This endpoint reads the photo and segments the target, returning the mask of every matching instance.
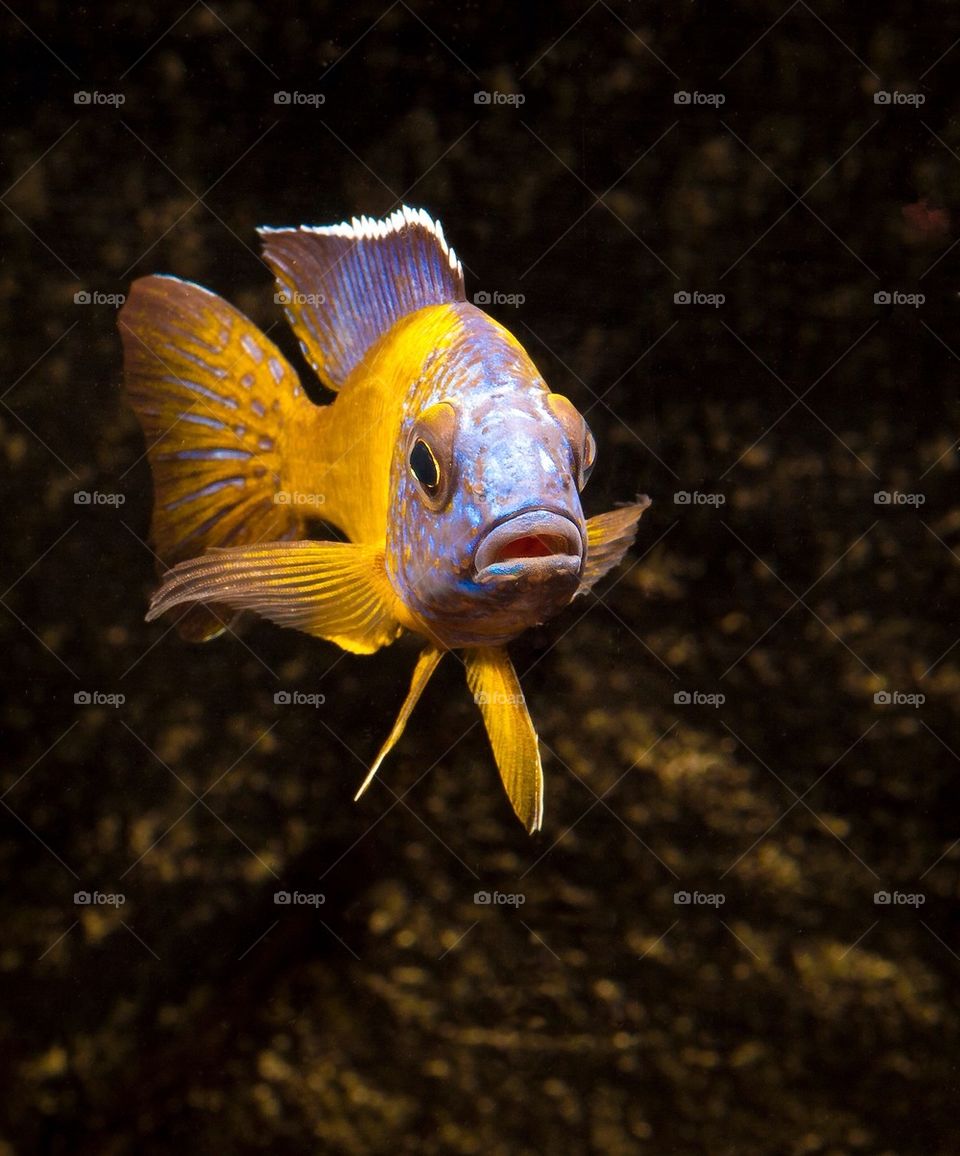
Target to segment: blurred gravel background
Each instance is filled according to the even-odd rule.
[[[0,290],[3,354],[0,442],[5,468],[0,628],[3,663],[0,1153],[474,1153],[943,1154],[957,1152],[958,869],[960,504],[957,500],[960,214],[960,11],[953,5],[559,3],[545,8],[425,3],[102,5],[82,9],[42,1],[5,7]],[[390,211],[402,200],[438,215],[468,269],[468,291],[524,295],[490,310],[516,332],[553,386],[587,410],[600,447],[587,513],[646,492],[655,500],[629,561],[592,596],[512,647],[544,749],[548,801],[543,834],[530,840],[511,815],[458,664],[447,661],[369,796],[350,800],[402,700],[416,648],[403,643],[366,660],[262,623],[195,649],[143,618],[155,571],[147,542],[151,490],[141,434],[119,397],[120,345],[110,298],[146,272],[175,272],[228,296],[299,361],[256,253],[255,225],[321,223]],[[322,908],[276,905],[278,890],[324,895]],[[276,705],[282,689],[326,696],[322,707]],[[123,907],[75,904],[76,891],[124,895]],[[523,906],[475,904],[478,890],[523,896]],[[118,706],[76,703],[77,693],[125,696]],[[722,905],[675,903],[675,892],[724,897]],[[677,303],[676,293],[723,294],[723,303]]]

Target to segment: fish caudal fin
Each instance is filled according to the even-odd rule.
[[[400,712],[392,729],[355,796],[355,801],[359,800],[371,784],[384,759],[401,737],[411,714],[434,671],[443,655],[443,651],[428,645],[422,652],[415,667],[409,691]]]
[[[371,653],[395,640],[402,628],[392,612],[397,603],[385,571],[382,548],[370,545],[330,541],[305,540],[294,542],[275,542],[252,546],[214,549],[203,556],[180,563],[171,570],[154,596],[146,619],[150,620],[183,603],[215,603],[236,611],[251,610],[282,626],[295,628],[332,642],[353,653]]]
[[[528,832],[532,833],[540,829],[542,823],[544,783],[537,737],[525,703],[513,665],[505,649],[500,647],[470,649],[465,652],[468,684],[480,709],[502,780],[513,809]]]
[[[301,506],[284,500],[283,443],[291,425],[310,421],[318,409],[303,395],[296,374],[273,343],[241,313],[213,293],[173,277],[151,276],[135,281],[118,321],[123,341],[125,390],[143,429],[154,482],[152,544],[164,567],[203,553],[208,547],[296,537],[302,535]],[[229,617],[216,608],[193,608],[179,621],[180,634],[199,640],[220,633]]]
[[[424,211],[402,207],[383,221],[364,217],[330,227],[260,228],[264,258],[276,275],[276,284],[290,322],[301,343],[304,355],[324,384],[336,391],[368,350],[402,318],[426,306],[465,300],[463,272],[454,252],[447,246],[441,226]]]
[[[620,562],[634,541],[639,520],[652,502],[645,495],[635,503],[587,519],[587,554],[578,594],[584,593]]]

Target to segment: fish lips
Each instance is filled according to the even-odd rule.
[[[545,509],[532,509],[505,518],[485,533],[474,552],[474,580],[481,584],[512,582],[522,579],[540,583],[559,576],[580,577],[585,559],[585,541],[579,525],[569,516]]]

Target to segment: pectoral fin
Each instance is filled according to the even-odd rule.
[[[428,645],[422,652],[415,667],[409,691],[394,725],[361,786],[354,797],[354,801],[359,800],[371,783],[384,759],[401,737],[411,714],[444,652]]]
[[[587,555],[578,595],[582,594],[618,564],[634,541],[639,520],[651,503],[649,498],[644,496],[635,503],[587,519]]]
[[[536,733],[525,704],[511,660],[503,647],[469,649],[465,652],[468,684],[480,709],[506,792],[518,817],[530,834],[541,828],[543,807],[543,777]]]
[[[252,610],[282,626],[292,627],[331,641],[353,653],[370,653],[393,641],[402,629],[392,612],[395,599],[384,569],[382,549],[375,546],[342,542],[305,540],[212,550],[198,558],[180,563],[170,571],[153,597],[147,619],[152,620],[173,607],[185,603],[215,603],[237,610]]]

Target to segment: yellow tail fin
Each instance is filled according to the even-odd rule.
[[[241,313],[213,293],[173,277],[151,276],[135,281],[118,319],[124,346],[125,391],[144,431],[154,483],[152,544],[164,568],[200,555],[208,548],[303,537],[303,513],[311,508],[284,489],[284,445],[296,426],[301,430],[319,411],[303,393],[296,374],[275,345]],[[203,607],[194,605],[178,623],[182,636],[198,640],[219,634],[233,614],[224,606]]]

